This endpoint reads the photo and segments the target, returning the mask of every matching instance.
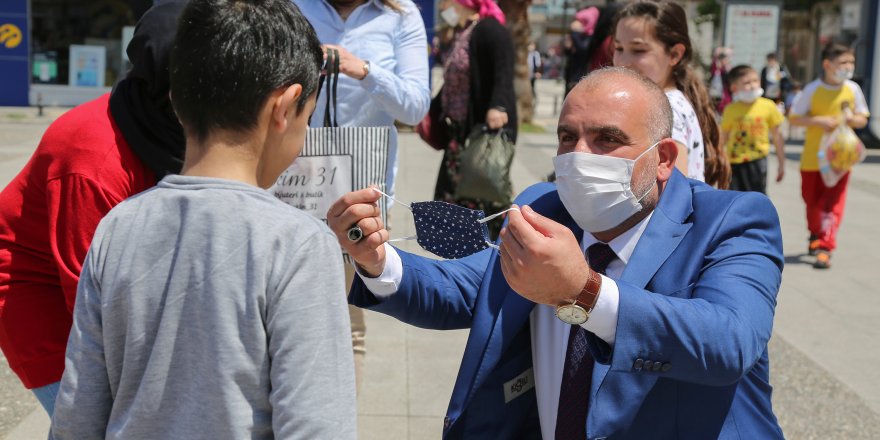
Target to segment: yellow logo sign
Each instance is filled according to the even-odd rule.
[[[0,44],[4,44],[7,49],[12,49],[18,46],[22,40],[22,32],[16,25],[8,23],[0,25]]]

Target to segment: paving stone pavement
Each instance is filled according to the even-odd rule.
[[[805,255],[806,237],[797,168],[800,146],[788,145],[787,178],[780,184],[768,183],[769,194],[780,213],[787,264],[784,272],[770,353],[774,409],[788,439],[880,439],[880,374],[879,327],[875,324],[880,316],[880,279],[875,268],[880,231],[876,226],[880,194],[880,151],[871,151],[869,159],[854,171],[840,237],[840,248],[834,258],[835,267],[827,271],[814,271]],[[359,401],[359,434],[361,439],[439,439],[444,416],[467,336],[466,331],[432,331],[410,327],[384,316],[367,311],[368,351],[365,378]],[[512,173],[516,192],[545,177],[552,169],[551,157],[555,154],[555,117],[553,106],[561,108],[561,86],[551,81],[540,81],[536,125],[547,128],[547,133],[522,133]],[[2,358],[0,362],[0,440],[28,440],[45,438],[49,421],[33,397],[22,388]],[[64,109],[47,109],[47,118],[33,117],[34,109],[0,109],[0,187],[5,186],[27,160],[49,120]],[[398,198],[407,202],[430,199],[441,156],[410,133],[401,133]],[[392,210],[392,238],[413,235],[412,216],[399,205]],[[402,242],[404,250],[420,252],[414,242]],[[773,155],[767,169],[775,169]]]

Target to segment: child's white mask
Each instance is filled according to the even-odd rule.
[[[852,69],[840,68],[835,73],[835,79],[839,82],[843,82],[847,80],[851,80],[854,75],[854,70]]]
[[[764,89],[759,87],[755,89],[749,90],[742,90],[734,93],[733,98],[735,101],[747,103],[751,103],[755,101],[764,94]]]

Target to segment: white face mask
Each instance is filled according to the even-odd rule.
[[[441,17],[449,26],[454,27],[458,25],[460,19],[459,15],[454,8],[451,6],[440,12]]]
[[[847,80],[851,80],[854,75],[854,70],[850,69],[840,68],[835,73],[835,79],[839,82],[843,82]]]
[[[733,98],[736,101],[747,103],[752,103],[764,94],[764,88],[756,88],[758,89],[746,90],[742,90],[734,93]]]
[[[653,185],[649,186],[645,193],[637,197],[632,191],[632,183],[633,172],[636,162],[660,143],[656,142],[635,159],[627,159],[587,153],[575,152],[557,156],[553,159],[558,193],[563,204],[576,223],[584,230],[591,233],[607,231],[619,225],[632,216],[642,210],[641,200],[649,194]]]

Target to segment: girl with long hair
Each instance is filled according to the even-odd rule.
[[[679,146],[679,155],[676,165],[687,177],[703,181],[722,189],[728,188],[730,177],[730,164],[719,141],[719,131],[714,112],[707,89],[690,65],[694,51],[689,37],[686,13],[681,6],[673,2],[643,0],[627,4],[618,14],[615,29],[615,42],[614,65],[631,68],[648,77],[665,90],[674,114],[672,137]]]

